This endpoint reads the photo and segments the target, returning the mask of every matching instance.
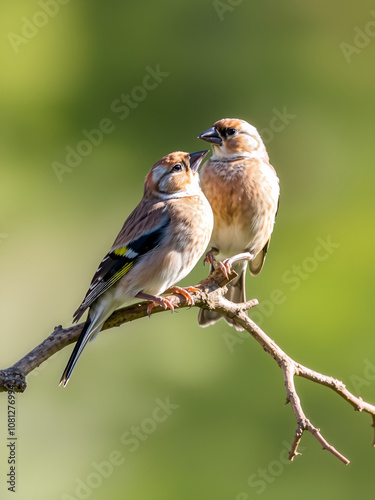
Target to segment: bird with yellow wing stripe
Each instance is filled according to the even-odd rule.
[[[74,322],[78,321],[87,309],[89,310],[86,322],[61,378],[60,385],[66,386],[74,368],[86,344],[98,334],[107,318],[125,302],[137,298],[151,301],[148,307],[148,315],[156,304],[173,310],[173,306],[168,298],[159,296],[172,287],[174,291],[183,295],[189,303],[193,303],[188,289],[173,286],[191,271],[208,245],[213,227],[213,216],[211,208],[199,185],[198,168],[208,150],[195,153],[174,152],[164,157],[154,165],[146,177],[143,198],[139,204],[126,220],[109,253],[104,257],[93,278],[86,296],[74,315]]]

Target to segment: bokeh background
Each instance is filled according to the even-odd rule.
[[[280,210],[265,267],[259,278],[248,277],[248,295],[262,302],[252,315],[279,345],[302,364],[344,380],[350,390],[375,404],[374,268],[374,226],[375,6],[373,2],[316,2],[253,0],[130,2],[33,0],[1,3],[0,58],[1,181],[0,260],[1,278],[0,329],[0,368],[7,368],[48,335],[56,325],[69,326],[93,274],[127,216],[141,198],[145,174],[156,160],[177,148],[192,152],[206,147],[195,137],[222,117],[242,117],[258,127],[266,141],[270,157],[282,181]],[[328,389],[297,379],[297,385],[305,412],[326,438],[352,461],[347,468],[306,434],[302,440],[303,455],[290,464],[284,459],[296,427],[291,408],[286,406],[281,371],[251,338],[241,338],[223,322],[205,330],[198,328],[195,309],[144,319],[103,334],[87,348],[66,390],[57,386],[72,347],[58,353],[28,377],[28,390],[17,398],[17,493],[11,495],[6,488],[6,394],[0,397],[0,497],[27,499],[208,499],[239,500],[285,498],[354,498],[359,492],[364,496],[373,494],[375,461],[369,415],[359,414]],[[105,118],[111,129],[96,146],[72,166],[67,163],[67,151],[86,139],[82,131],[97,129]],[[154,89],[139,89],[150,70],[162,72]],[[322,241],[334,243],[324,261],[315,259]],[[184,283],[194,284],[206,275],[201,263]],[[132,108],[118,102],[130,94]],[[156,410],[162,401],[170,409]]]

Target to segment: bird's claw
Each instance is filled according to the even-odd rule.
[[[232,271],[232,261],[231,263],[230,259],[225,259],[224,261],[220,261],[218,262],[218,266],[227,279],[229,278],[229,275]]]
[[[211,250],[207,252],[203,261],[203,264],[204,266],[206,262],[212,266],[214,267],[215,259],[213,255]]]
[[[196,292],[200,292],[199,288],[193,287],[192,286],[181,288],[183,287],[174,286],[165,291],[167,292],[165,293],[175,293],[181,295],[185,298],[187,304],[191,307],[194,303],[193,297],[189,294]]]
[[[172,312],[173,314],[174,310],[174,307],[172,303],[168,298],[155,296],[155,297],[152,302],[148,305],[147,309],[147,313],[150,318],[151,316],[151,312],[153,308],[159,305],[163,307],[165,311],[168,307]]]
[[[218,260],[217,265],[228,280],[229,275],[232,271],[231,267],[232,263],[230,259],[226,259],[223,261],[219,261]],[[214,268],[215,268],[216,259],[215,258],[213,254],[213,249],[211,249],[211,250],[207,252],[204,259],[203,264],[208,263]],[[219,253],[214,249],[215,250],[215,254]]]
[[[228,280],[229,276],[232,272],[232,266],[234,262],[240,261],[242,260],[247,261],[251,261],[254,257],[253,253],[247,252],[243,252],[245,253],[238,254],[224,260],[218,262],[218,266]]]

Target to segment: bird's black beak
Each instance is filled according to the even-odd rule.
[[[190,167],[193,172],[197,172],[198,169],[201,163],[207,154],[208,154],[209,150],[204,150],[206,151],[202,151],[189,154],[190,158]]]
[[[208,142],[220,145],[222,145],[222,139],[217,130],[214,126],[198,136],[198,138],[199,138]]]

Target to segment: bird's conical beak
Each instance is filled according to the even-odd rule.
[[[222,143],[222,139],[219,134],[216,128],[212,127],[198,136],[198,138],[199,138],[208,142],[221,145]]]
[[[202,151],[189,154],[190,158],[190,167],[193,172],[197,171],[201,163],[207,154],[208,154],[209,150],[204,150],[206,151]]]

